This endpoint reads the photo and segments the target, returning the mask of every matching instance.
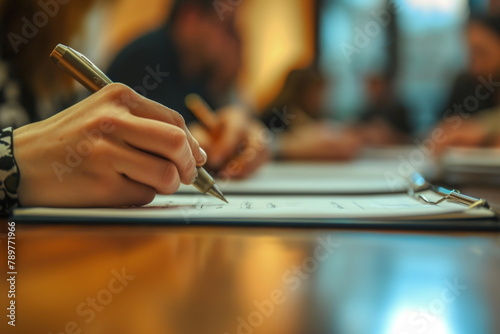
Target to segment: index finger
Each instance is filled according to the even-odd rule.
[[[127,107],[130,112],[135,116],[163,122],[179,127],[185,132],[187,141],[198,166],[202,166],[206,163],[207,157],[206,153],[201,149],[199,144],[189,131],[182,116],[176,111],[156,102],[142,96],[127,86],[120,84],[112,84],[116,87],[116,91],[118,102]]]

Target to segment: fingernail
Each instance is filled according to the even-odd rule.
[[[201,154],[203,157],[202,161],[198,161],[201,162],[205,162],[207,159],[207,154],[200,146],[200,150],[199,148]]]

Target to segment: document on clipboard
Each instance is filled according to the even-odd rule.
[[[490,208],[486,200],[470,197],[457,191],[432,186],[418,174],[414,174],[408,181],[408,192],[401,193],[370,195],[310,195],[306,196],[282,195],[227,195],[229,204],[221,203],[210,197],[199,195],[185,195],[157,196],[151,204],[141,207],[97,209],[22,208],[15,211],[14,219],[21,220],[40,219],[40,217],[50,218],[51,221],[80,219],[104,221],[109,220],[124,222],[128,221],[143,222],[189,224],[266,224],[290,225],[307,222],[335,225],[339,220],[348,220],[352,223],[367,221],[403,222],[410,221],[495,219],[496,215]]]

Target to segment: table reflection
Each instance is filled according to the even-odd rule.
[[[283,229],[141,227],[137,226],[28,226],[18,225],[18,313],[16,333],[198,333],[237,334],[270,333],[384,333],[388,334],[439,333],[500,333],[500,324],[495,312],[500,307],[500,290],[497,282],[500,272],[500,238],[496,235],[446,235]]]

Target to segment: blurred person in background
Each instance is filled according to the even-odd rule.
[[[371,146],[395,145],[408,143],[412,129],[409,119],[409,110],[395,95],[391,86],[391,80],[383,75],[375,74],[366,77],[365,82],[368,99],[368,103],[363,111],[357,124],[353,126],[353,130],[360,136],[366,145]]]
[[[206,161],[206,156],[188,130],[182,117],[176,112],[141,96],[125,85],[111,84],[84,100],[59,113],[59,107],[46,108],[46,115],[57,114],[47,119],[38,106],[46,101],[62,101],[72,94],[73,81],[50,61],[49,54],[58,43],[69,43],[82,35],[76,34],[94,1],[89,1],[25,0],[0,0],[0,11],[2,35],[0,71],[0,215],[9,214],[16,206],[81,207],[100,207],[142,205],[150,202],[157,193],[168,194],[175,192],[181,183],[191,184],[197,176],[196,166],[202,166]]]
[[[460,75],[454,85],[449,102],[438,127],[445,132],[445,136],[437,143],[437,152],[441,153],[447,146],[488,146],[500,142],[500,89],[500,14],[491,14],[486,16],[480,16],[471,18],[467,26],[467,38],[470,57],[468,73]]]
[[[264,126],[239,104],[235,92],[235,84],[241,63],[241,41],[236,25],[236,11],[229,13],[220,18],[212,0],[175,0],[166,24],[134,41],[120,52],[108,69],[108,75],[112,80],[124,83],[136,89],[140,94],[180,112],[193,133],[209,156],[208,167],[214,171],[233,177],[244,177],[251,173],[267,161],[270,156],[265,140],[267,138]],[[196,118],[185,104],[185,97],[192,92],[199,95],[216,111],[218,126],[217,134],[211,133],[196,122]]]
[[[326,81],[322,74],[316,69],[311,67],[290,72],[281,91],[275,99],[261,114],[264,122],[277,136],[276,148],[277,158],[288,160],[348,160],[353,158],[357,155],[361,143],[358,138],[338,124],[326,120],[322,103],[324,99]]]
[[[459,75],[454,84],[447,104],[443,116],[445,117],[450,114],[471,115],[485,111],[500,105],[500,58],[500,15],[482,16],[472,17],[467,25],[466,32],[467,44],[469,52],[469,66],[467,72]],[[469,96],[476,97],[477,105],[468,104],[466,100]]]
[[[325,87],[326,83],[325,79],[317,69],[312,68],[299,69],[293,70],[288,74],[282,89],[278,96],[269,105],[262,114],[261,118],[269,128],[279,126],[288,130],[308,124],[317,122],[323,119],[322,100],[325,93]],[[286,119],[276,117],[275,109],[281,110],[286,107],[291,116]]]
[[[446,128],[451,128],[452,130],[444,133],[440,138],[435,140],[436,148],[436,154],[440,155],[449,147],[495,147],[500,148],[500,106],[471,117],[465,120],[456,115],[449,119],[451,125],[446,125]]]

